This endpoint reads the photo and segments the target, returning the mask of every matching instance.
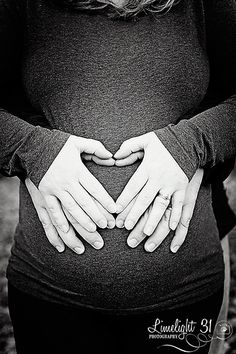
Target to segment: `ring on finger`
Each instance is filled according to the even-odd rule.
[[[159,197],[165,200],[166,201],[170,202],[170,198],[171,199],[169,195],[165,194],[163,194],[160,192],[156,195]]]

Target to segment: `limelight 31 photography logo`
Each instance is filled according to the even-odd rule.
[[[232,335],[233,331],[232,327],[230,323],[226,321],[218,321],[215,328],[215,332],[218,339],[224,340],[228,338]]]
[[[177,318],[174,322],[170,323],[159,318],[156,318],[153,324],[147,328],[148,334],[150,340],[157,340],[161,341],[161,344],[157,346],[157,349],[164,347],[170,347],[178,351],[185,353],[190,353],[197,352],[201,348],[205,346],[210,342],[217,339],[220,340],[224,340],[230,337],[233,331],[230,323],[226,321],[218,321],[213,329],[212,319],[203,318],[199,323],[190,319],[181,320]]]

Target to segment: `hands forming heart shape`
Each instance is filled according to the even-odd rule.
[[[176,231],[171,243],[171,251],[175,253],[183,243],[186,237],[188,229],[203,176],[203,170],[198,169],[190,182],[184,172],[158,138],[155,133],[151,132],[125,141],[113,156],[99,141],[74,136],[70,136],[66,143],[55,159],[42,179],[38,189],[30,179],[26,179],[26,184],[34,205],[49,241],[59,252],[63,252],[66,245],[78,254],[82,254],[85,250],[83,243],[76,235],[75,231],[94,248],[102,249],[104,242],[96,227],[105,228],[124,227],[131,231],[126,242],[132,248],[136,247],[147,237],[144,247],[146,251],[153,252],[167,236],[171,230]],[[121,167],[129,165],[138,160],[142,160],[139,166],[116,201],[114,201],[101,184],[90,172],[83,163],[82,159],[93,161],[100,165]],[[116,221],[112,214],[117,214]]]

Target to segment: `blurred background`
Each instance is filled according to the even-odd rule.
[[[14,343],[14,337],[7,305],[7,281],[5,277],[5,273],[10,252],[14,232],[18,218],[18,193],[19,183],[17,178],[6,178],[0,176],[0,354],[16,354]],[[225,350],[223,354],[236,354],[236,227],[231,232],[229,237],[230,245],[231,273],[230,305],[228,315],[228,320],[232,325],[235,333],[229,338],[225,344]],[[236,214],[236,167],[225,183],[225,185],[231,206]]]

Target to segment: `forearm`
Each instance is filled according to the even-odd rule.
[[[34,126],[23,120],[11,114],[4,110],[0,110],[0,120],[1,124],[0,137],[0,168],[2,173],[9,176],[17,175],[21,178],[29,176],[36,185],[38,185],[41,179],[69,137],[69,134],[55,130],[50,130],[38,126]]]
[[[229,159],[234,157],[236,153],[236,96],[233,96],[222,103],[203,112],[187,120],[182,120],[176,125],[170,125],[155,132],[159,138],[185,172],[190,180],[197,168],[204,167],[212,167],[219,163],[222,163]]]

